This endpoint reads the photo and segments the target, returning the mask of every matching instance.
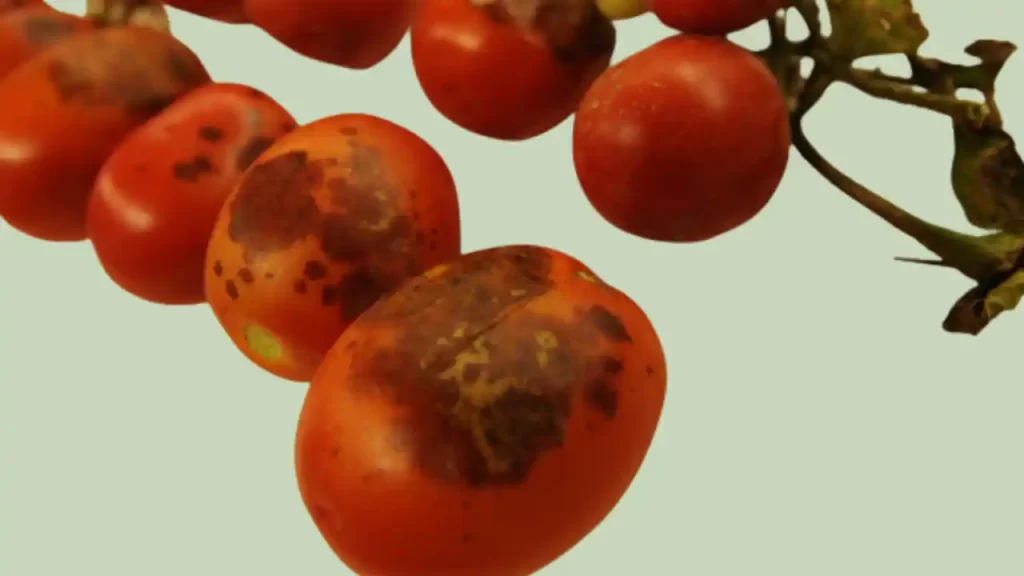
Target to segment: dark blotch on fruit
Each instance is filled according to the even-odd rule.
[[[199,128],[198,133],[198,137],[205,142],[214,143],[221,141],[224,138],[225,134],[223,130],[215,126],[209,125],[204,125]]]
[[[26,38],[30,44],[36,47],[42,47],[50,45],[71,35],[79,27],[67,15],[59,14],[53,15],[45,15],[33,16],[25,19],[22,25],[22,29]]]
[[[242,146],[236,157],[236,170],[242,172],[249,168],[274,142],[274,139],[266,136],[257,136],[252,138]]]
[[[617,412],[618,402],[618,393],[608,380],[601,378],[597,378],[587,383],[585,387],[585,397],[589,405],[593,407],[603,414],[608,419],[614,418]]]
[[[589,322],[604,336],[614,341],[625,342],[632,342],[632,338],[626,329],[620,318],[616,316],[606,308],[602,306],[594,306],[587,311],[585,315]]]
[[[347,275],[338,283],[337,288],[342,306],[342,319],[346,322],[351,322],[364,312],[380,298],[394,287],[395,282],[378,277],[369,268],[358,268]]]
[[[233,300],[237,300],[240,296],[237,286],[232,280],[227,280],[225,283],[225,291],[229,298]]]
[[[319,164],[309,162],[307,153],[299,150],[275,157],[252,167],[240,184],[237,193],[231,205],[228,232],[230,238],[248,252],[268,253],[286,249],[299,240],[316,232],[320,224],[320,212],[311,194],[323,181],[323,169]]]
[[[224,271],[222,263],[218,259],[214,264],[212,269],[216,277],[221,277]]]
[[[251,270],[247,268],[242,268],[238,271],[237,276],[240,280],[246,284],[251,284],[254,282],[255,278]]]
[[[318,261],[309,261],[304,266],[303,274],[305,278],[311,281],[317,281],[326,278],[328,273],[328,269],[325,263]]]
[[[209,158],[204,155],[198,155],[187,161],[175,163],[172,167],[173,179],[184,182],[197,182],[201,176],[213,173],[214,168]]]

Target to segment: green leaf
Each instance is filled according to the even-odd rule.
[[[1024,231],[1024,162],[1018,152],[1013,138],[1000,127],[989,125],[978,127],[964,122],[954,124],[955,151],[951,174],[953,188],[968,220],[974,225],[984,229],[1017,232]]]
[[[911,54],[916,52],[929,36],[929,32],[914,9],[910,0],[826,0],[832,31],[828,41],[831,52],[851,62],[862,57],[895,54]]]
[[[949,332],[973,335],[978,335],[998,316],[1003,312],[1013,310],[1024,296],[1024,269],[1018,269],[991,282],[980,284],[961,297],[953,306],[943,324],[943,328]]]

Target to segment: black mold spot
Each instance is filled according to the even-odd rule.
[[[224,138],[225,134],[223,130],[215,126],[209,125],[204,125],[199,128],[198,133],[198,137],[205,142],[216,143],[220,141]]]
[[[229,298],[233,300],[238,300],[240,296],[237,286],[232,279],[225,282],[225,291]]]
[[[594,306],[587,311],[586,316],[593,326],[604,336],[614,341],[625,342],[632,342],[632,338],[626,329],[620,318],[616,316],[606,308],[602,306]]]
[[[187,161],[175,163],[172,167],[173,176],[175,180],[192,183],[197,181],[202,176],[206,174],[210,174],[214,172],[214,168],[209,158],[204,155],[198,155]]]

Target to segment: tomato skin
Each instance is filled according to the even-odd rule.
[[[393,52],[404,36],[421,0],[247,0],[247,9],[252,22],[283,44],[298,53],[313,59],[352,69],[367,69],[373,67]]]
[[[248,19],[245,8],[245,0],[165,0],[166,5],[203,17],[228,23],[248,23]]]
[[[459,210],[454,181],[442,157],[427,143],[405,128],[380,118],[357,113],[328,117],[303,126],[278,140],[250,167],[224,205],[214,229],[206,259],[206,296],[215,314],[235,345],[254,363],[284,379],[308,382],[332,344],[354,319],[382,295],[408,277],[460,254]]]
[[[572,154],[580,184],[593,207],[609,222],[627,233],[653,240],[692,243],[718,236],[750,220],[767,204],[780,183],[789,158],[790,135],[786,103],[773,75],[755,56],[722,38],[679,35],[666,39],[618,63],[593,85],[575,118]]]
[[[659,420],[666,392],[666,363],[657,334],[642,310],[624,294],[602,282],[578,260],[554,250],[532,246],[507,246],[471,253],[409,281],[369,309],[338,339],[313,379],[300,416],[295,453],[298,484],[304,502],[320,532],[341,560],[355,573],[385,576],[527,576],[542,568],[579,542],[605,518],[628,488],[645,457]]]
[[[0,0],[0,14],[4,14],[27,6],[46,5],[44,0]]]
[[[80,241],[86,238],[86,207],[95,178],[109,155],[130,132],[190,90],[209,82],[209,76],[200,61],[186,46],[169,35],[141,27],[106,29],[70,38],[47,49],[12,72],[0,85],[0,147],[10,152],[0,156],[0,215],[14,228],[36,238],[53,241]]]
[[[426,0],[411,28],[411,46],[415,73],[427,98],[441,114],[460,127],[483,136],[506,140],[525,140],[547,132],[571,116],[588,87],[609,66],[616,39],[614,26],[598,10],[591,0],[558,3],[562,11],[558,17],[540,21],[540,5],[516,19],[501,11],[501,5],[513,10],[528,5],[524,0],[502,0],[490,8],[481,8],[466,0]]]
[[[44,4],[30,4],[7,12],[0,10],[0,79],[4,78],[20,65],[52,45],[74,35],[91,32],[95,29],[93,23],[88,19],[75,15],[58,11]]]
[[[297,127],[294,119],[282,106],[263,93],[248,86],[223,83],[197,88],[131,134],[116,150],[100,171],[89,203],[87,217],[89,237],[104,270],[121,288],[143,299],[160,304],[183,305],[204,302],[204,265],[208,242],[221,207],[246,168],[277,139]]]
[[[714,35],[721,36],[741,30],[769,17],[779,10],[792,4],[792,0],[651,0],[651,10],[663,24],[680,31],[692,34]]]

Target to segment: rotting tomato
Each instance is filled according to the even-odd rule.
[[[615,27],[597,8],[592,0],[426,0],[411,28],[411,47],[415,73],[427,98],[442,115],[466,130],[497,139],[522,140],[537,136],[553,128],[571,116],[589,85],[608,67],[616,41]]]
[[[303,126],[278,140],[248,170],[223,207],[212,235],[206,261],[206,296],[214,312],[236,346],[254,363],[285,379],[308,382],[329,349],[346,327],[375,301],[407,278],[461,253],[459,211],[454,180],[441,156],[419,136],[389,121],[369,115],[347,114],[325,118]]]
[[[392,53],[402,40],[421,0],[247,0],[248,13],[253,23],[290,49],[309,58],[352,69],[367,69],[375,65]]]
[[[228,23],[248,23],[248,19],[245,8],[245,0],[164,0],[167,5],[199,16]]]
[[[651,0],[651,10],[664,25],[686,33],[712,35],[726,35],[748,27],[771,16],[776,12],[792,4],[793,0]]]
[[[203,86],[186,95],[126,138],[100,170],[88,208],[88,233],[102,267],[118,286],[141,298],[161,304],[192,304],[204,302],[204,265],[207,247],[218,213],[244,171],[276,140],[296,128],[295,120],[281,105],[259,90],[244,85],[220,83]]]
[[[680,35],[663,40],[623,60],[603,75],[585,96],[574,122],[573,155],[578,179],[591,204],[606,220],[627,233],[654,240],[685,242],[703,241],[731,230],[753,218],[765,206],[779,186],[789,158],[790,137],[787,107],[775,77],[756,56],[722,38]]]
[[[644,460],[659,420],[666,392],[666,362],[658,336],[644,312],[626,295],[603,282],[578,260],[554,250],[533,246],[507,246],[470,253],[413,279],[369,309],[338,339],[313,379],[300,416],[295,453],[299,490],[314,522],[338,557],[356,573],[395,576],[526,576],[542,568],[578,543],[606,517],[629,487]]]
[[[86,207],[97,174],[117,145],[134,129],[153,117],[182,95],[211,80],[199,59],[183,44],[168,34],[142,27],[108,28],[66,39],[55,44],[13,71],[0,85],[0,150],[0,214],[12,227],[37,238],[54,241],[78,241],[86,238]]]

